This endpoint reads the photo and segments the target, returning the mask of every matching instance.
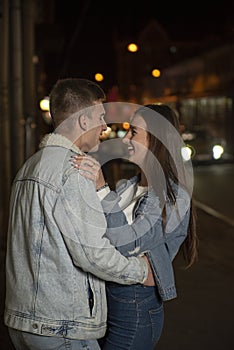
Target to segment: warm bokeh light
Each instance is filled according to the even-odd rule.
[[[96,73],[95,76],[95,80],[98,82],[100,82],[104,80],[104,78],[103,74],[99,73]]]
[[[160,77],[161,73],[159,69],[153,69],[151,73],[153,77],[157,78]]]
[[[111,131],[109,135],[110,140],[112,138],[116,138],[116,131],[115,130],[111,130]]]
[[[52,122],[51,116],[50,114],[50,110],[49,97],[47,96],[45,97],[41,100],[40,99],[39,105],[42,112],[42,116],[44,120],[46,123],[47,124],[51,124]]]
[[[45,97],[41,100],[40,101],[39,106],[40,104],[40,109],[44,112],[49,111],[49,97],[45,96],[47,97]]]
[[[137,52],[139,48],[138,49],[138,45],[134,43],[130,43],[127,47],[127,48],[129,52],[133,52],[133,53]]]
[[[131,125],[127,122],[123,122],[122,126],[125,130],[129,130],[130,126]]]
[[[112,131],[111,127],[107,126],[107,129],[104,131],[102,133],[100,137],[101,140],[105,140],[109,138]]]

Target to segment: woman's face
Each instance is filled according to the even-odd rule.
[[[123,142],[128,146],[129,160],[140,166],[143,165],[143,164],[146,159],[146,155],[148,151],[148,139],[147,126],[144,120],[140,115],[136,115],[131,121],[131,126],[129,130],[123,139]]]

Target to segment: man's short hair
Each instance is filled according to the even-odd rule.
[[[50,111],[51,117],[55,126],[57,126],[65,120],[73,115],[73,114],[91,106],[96,102],[101,102],[105,101],[106,97],[104,92],[102,88],[97,84],[91,81],[86,79],[76,78],[67,78],[58,80],[51,90],[50,95]]]

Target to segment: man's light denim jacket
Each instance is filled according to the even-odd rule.
[[[51,134],[45,138],[39,151],[30,158],[26,162],[19,171],[13,183],[10,205],[10,214],[8,234],[6,265],[6,283],[5,324],[10,327],[40,335],[64,337],[79,339],[93,339],[102,337],[105,333],[107,309],[106,305],[105,284],[101,279],[127,284],[144,282],[148,272],[147,265],[144,260],[134,257],[128,260],[116,250],[104,236],[106,229],[106,220],[93,182],[81,176],[78,170],[71,166],[70,157],[82,152],[66,138],[57,134]]]
[[[138,175],[132,178],[124,181],[117,187],[116,191],[109,192],[101,201],[107,220],[108,229],[106,235],[122,254],[126,256],[137,256],[145,252],[150,261],[161,298],[165,301],[175,298],[177,296],[174,276],[174,272],[172,263],[181,245],[186,238],[189,220],[190,206],[190,198],[187,192],[183,188],[173,184],[172,185],[177,192],[176,204],[173,208],[166,200],[167,222],[165,232],[163,231],[161,206],[158,198],[153,191],[149,191],[142,195],[135,206],[133,214],[133,222],[128,224],[127,219],[123,211],[123,196],[125,201],[124,205],[128,206],[127,199],[130,203],[132,197],[131,192],[134,192],[138,181]]]

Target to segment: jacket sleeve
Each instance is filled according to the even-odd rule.
[[[129,225],[124,213],[118,205],[118,194],[113,191],[103,199],[102,204],[107,220],[107,226],[106,236],[110,239],[111,243],[115,245],[120,252],[126,256],[137,255],[149,249],[152,243],[156,244],[160,244],[164,238],[163,237],[161,214],[161,207],[158,198],[154,194],[150,192],[139,200],[137,207],[135,211],[135,216],[132,223]]]
[[[124,284],[140,283],[144,283],[148,273],[148,269],[144,259],[135,257],[128,259],[120,254],[104,235],[106,231],[106,220],[94,186],[92,181],[86,179],[74,170],[68,177],[63,186],[54,203],[54,217],[62,235],[70,255],[75,265],[81,268],[85,271],[92,273],[102,279]]]
[[[175,208],[167,204],[167,218],[166,233],[163,229],[162,218],[162,211],[158,197],[152,192],[148,192],[147,196],[144,196],[139,202],[135,211],[135,216],[132,223],[128,224],[127,220],[125,215],[118,205],[117,198],[117,194],[107,195],[105,199],[102,202],[104,208],[112,207],[112,212],[108,211],[106,214],[108,229],[107,227],[106,235],[122,254],[126,256],[138,255],[144,252],[148,252],[163,244],[167,250],[171,261],[173,260],[186,236],[189,216],[188,203],[187,197],[183,198],[177,198],[176,204]],[[108,206],[107,201],[109,201],[116,204]]]

